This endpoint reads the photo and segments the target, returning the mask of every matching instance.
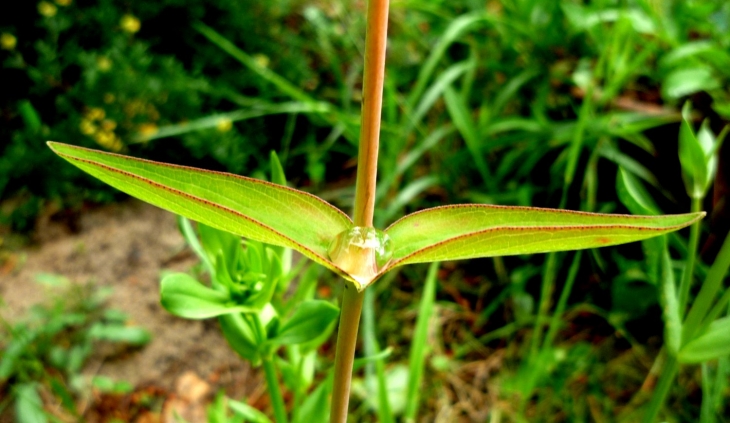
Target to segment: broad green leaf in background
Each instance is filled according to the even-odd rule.
[[[678,357],[679,361],[685,363],[699,363],[715,359],[719,357],[730,355],[730,317],[725,317],[712,322],[706,332],[696,337],[685,345],[679,352]]]
[[[709,91],[720,88],[722,84],[714,75],[711,67],[706,65],[699,65],[689,68],[681,68],[674,70],[667,75],[662,86],[662,92],[665,97],[676,99],[682,97],[701,91]]]
[[[48,420],[44,411],[42,401],[34,383],[19,384],[13,388],[16,397],[15,406],[15,415],[18,423],[46,423]]]
[[[680,229],[703,217],[704,213],[652,216],[613,215],[528,207],[481,205],[454,205],[433,208],[411,214],[394,223],[385,231],[391,238],[394,248],[393,259],[384,271],[396,266],[414,263],[506,255],[527,254],[601,247],[636,241]]]
[[[238,305],[224,293],[205,286],[187,274],[181,273],[169,274],[162,279],[160,291],[161,303],[170,313],[179,317],[194,319],[203,319],[236,312],[255,312],[255,309]]]
[[[329,260],[327,254],[329,243],[338,234],[353,226],[350,218],[335,207],[311,194],[267,182],[235,175],[155,162],[52,142],[48,142],[49,146],[60,156],[93,176],[126,193],[157,206],[219,229],[262,242],[296,249],[309,258],[350,280],[348,275]]]
[[[118,324],[105,324],[97,323],[92,326],[88,333],[90,338],[100,340],[115,342],[123,342],[138,346],[147,344],[151,340],[151,336],[149,332],[139,327],[125,326]]]
[[[309,341],[315,338],[321,333],[327,330],[330,325],[334,323],[339,314],[339,309],[331,303],[321,300],[310,300],[304,302],[298,306],[291,317],[281,328],[276,337],[269,341],[278,345],[286,345],[297,344]]]

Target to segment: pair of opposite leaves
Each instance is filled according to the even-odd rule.
[[[350,281],[361,291],[394,267],[414,263],[571,250],[613,245],[640,240],[683,228],[702,218],[704,213],[652,216],[612,215],[539,208],[472,204],[444,206],[424,210],[405,216],[383,231],[367,228],[357,228],[346,214],[325,201],[311,194],[268,182],[230,174],[155,162],[48,141],[49,147],[57,154],[81,169],[119,190],[157,206],[221,230],[265,243],[292,248]]]

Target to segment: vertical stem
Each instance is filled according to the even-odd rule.
[[[716,312],[709,311],[713,303],[718,292],[721,288],[727,272],[730,267],[730,235],[728,235],[725,240],[715,260],[710,268],[699,292],[691,307],[683,324],[682,331],[682,344],[690,341],[709,312],[716,316]]]
[[[699,221],[691,225],[689,242],[688,247],[688,255],[679,290],[679,297],[680,317],[684,317],[686,311],[686,307],[692,282],[699,241],[700,225]],[[692,198],[691,212],[699,212],[701,208],[701,199],[697,198]]]
[[[372,226],[374,208],[377,170],[377,162],[383,93],[389,0],[370,0],[368,5],[363,87],[362,114],[354,211],[354,222],[356,226]]]
[[[656,421],[663,406],[679,369],[679,364],[676,358],[668,354],[659,380],[642,421],[644,423],[653,423]]]
[[[330,423],[344,423],[347,419],[351,380],[358,329],[364,296],[364,292],[360,293],[353,287],[346,285],[343,296],[337,342],[334,372],[335,372],[332,398]]]
[[[282,395],[280,390],[275,367],[272,357],[269,356],[262,359],[268,389],[276,422],[279,423],[285,423],[288,421],[285,407]]]
[[[355,226],[371,227],[373,223],[377,173],[377,162],[384,80],[389,0],[370,0],[368,4],[363,89],[362,115],[355,199],[353,211]],[[335,363],[335,370],[330,422],[335,423],[346,423],[348,409],[350,388],[359,321],[363,303],[364,295],[346,284],[342,302]]]

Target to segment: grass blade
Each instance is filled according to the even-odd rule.
[[[439,263],[434,261],[429,268],[421,300],[415,332],[411,343],[411,347],[409,359],[409,373],[407,389],[407,401],[404,418],[408,421],[415,421],[417,414],[419,402],[421,382],[424,369],[427,350],[427,338],[430,320],[433,314],[434,308],[436,290],[437,274]]]

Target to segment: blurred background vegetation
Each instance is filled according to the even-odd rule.
[[[392,0],[380,160],[377,223],[382,228],[406,213],[435,205],[472,202],[625,213],[630,209],[616,182],[619,174],[643,190],[651,212],[677,213],[691,210],[678,159],[680,111],[686,101],[692,102],[692,120],[718,135],[730,119],[730,3],[723,0],[664,1]],[[124,196],[55,157],[44,141],[53,140],[168,162],[259,177],[269,174],[269,151],[277,151],[291,185],[318,195],[348,212],[352,202],[357,145],[365,8],[365,1],[247,0],[48,0],[17,3],[0,15],[0,234],[32,234],[39,215],[74,216],[92,205],[123,200]],[[441,331],[428,364],[423,406],[432,420],[439,414],[439,395],[455,366],[502,354],[499,368],[487,370],[502,390],[453,391],[468,404],[461,414],[468,421],[486,421],[485,397],[493,410],[517,410],[533,421],[615,421],[630,418],[652,393],[649,366],[663,344],[656,270],[640,244],[576,254],[538,255],[442,264],[436,298]],[[727,193],[730,176],[721,167],[730,160],[730,148],[723,148],[714,192],[701,205],[711,215],[702,225],[700,276],[705,272],[728,229]],[[426,268],[407,268],[373,288],[378,316],[400,316],[417,310]],[[672,391],[673,421],[691,421],[700,413],[701,371],[689,367]],[[398,319],[379,318],[374,331],[382,346],[407,345],[411,338]],[[566,290],[559,330],[542,343],[536,319],[553,310],[567,279],[572,286]],[[669,239],[679,272],[688,253],[687,232]],[[727,389],[719,389],[714,416],[725,416]],[[372,420],[375,412],[364,399],[357,408],[360,421]],[[396,353],[387,360],[391,369],[409,359]],[[728,368],[719,366],[720,380],[727,380]]]

